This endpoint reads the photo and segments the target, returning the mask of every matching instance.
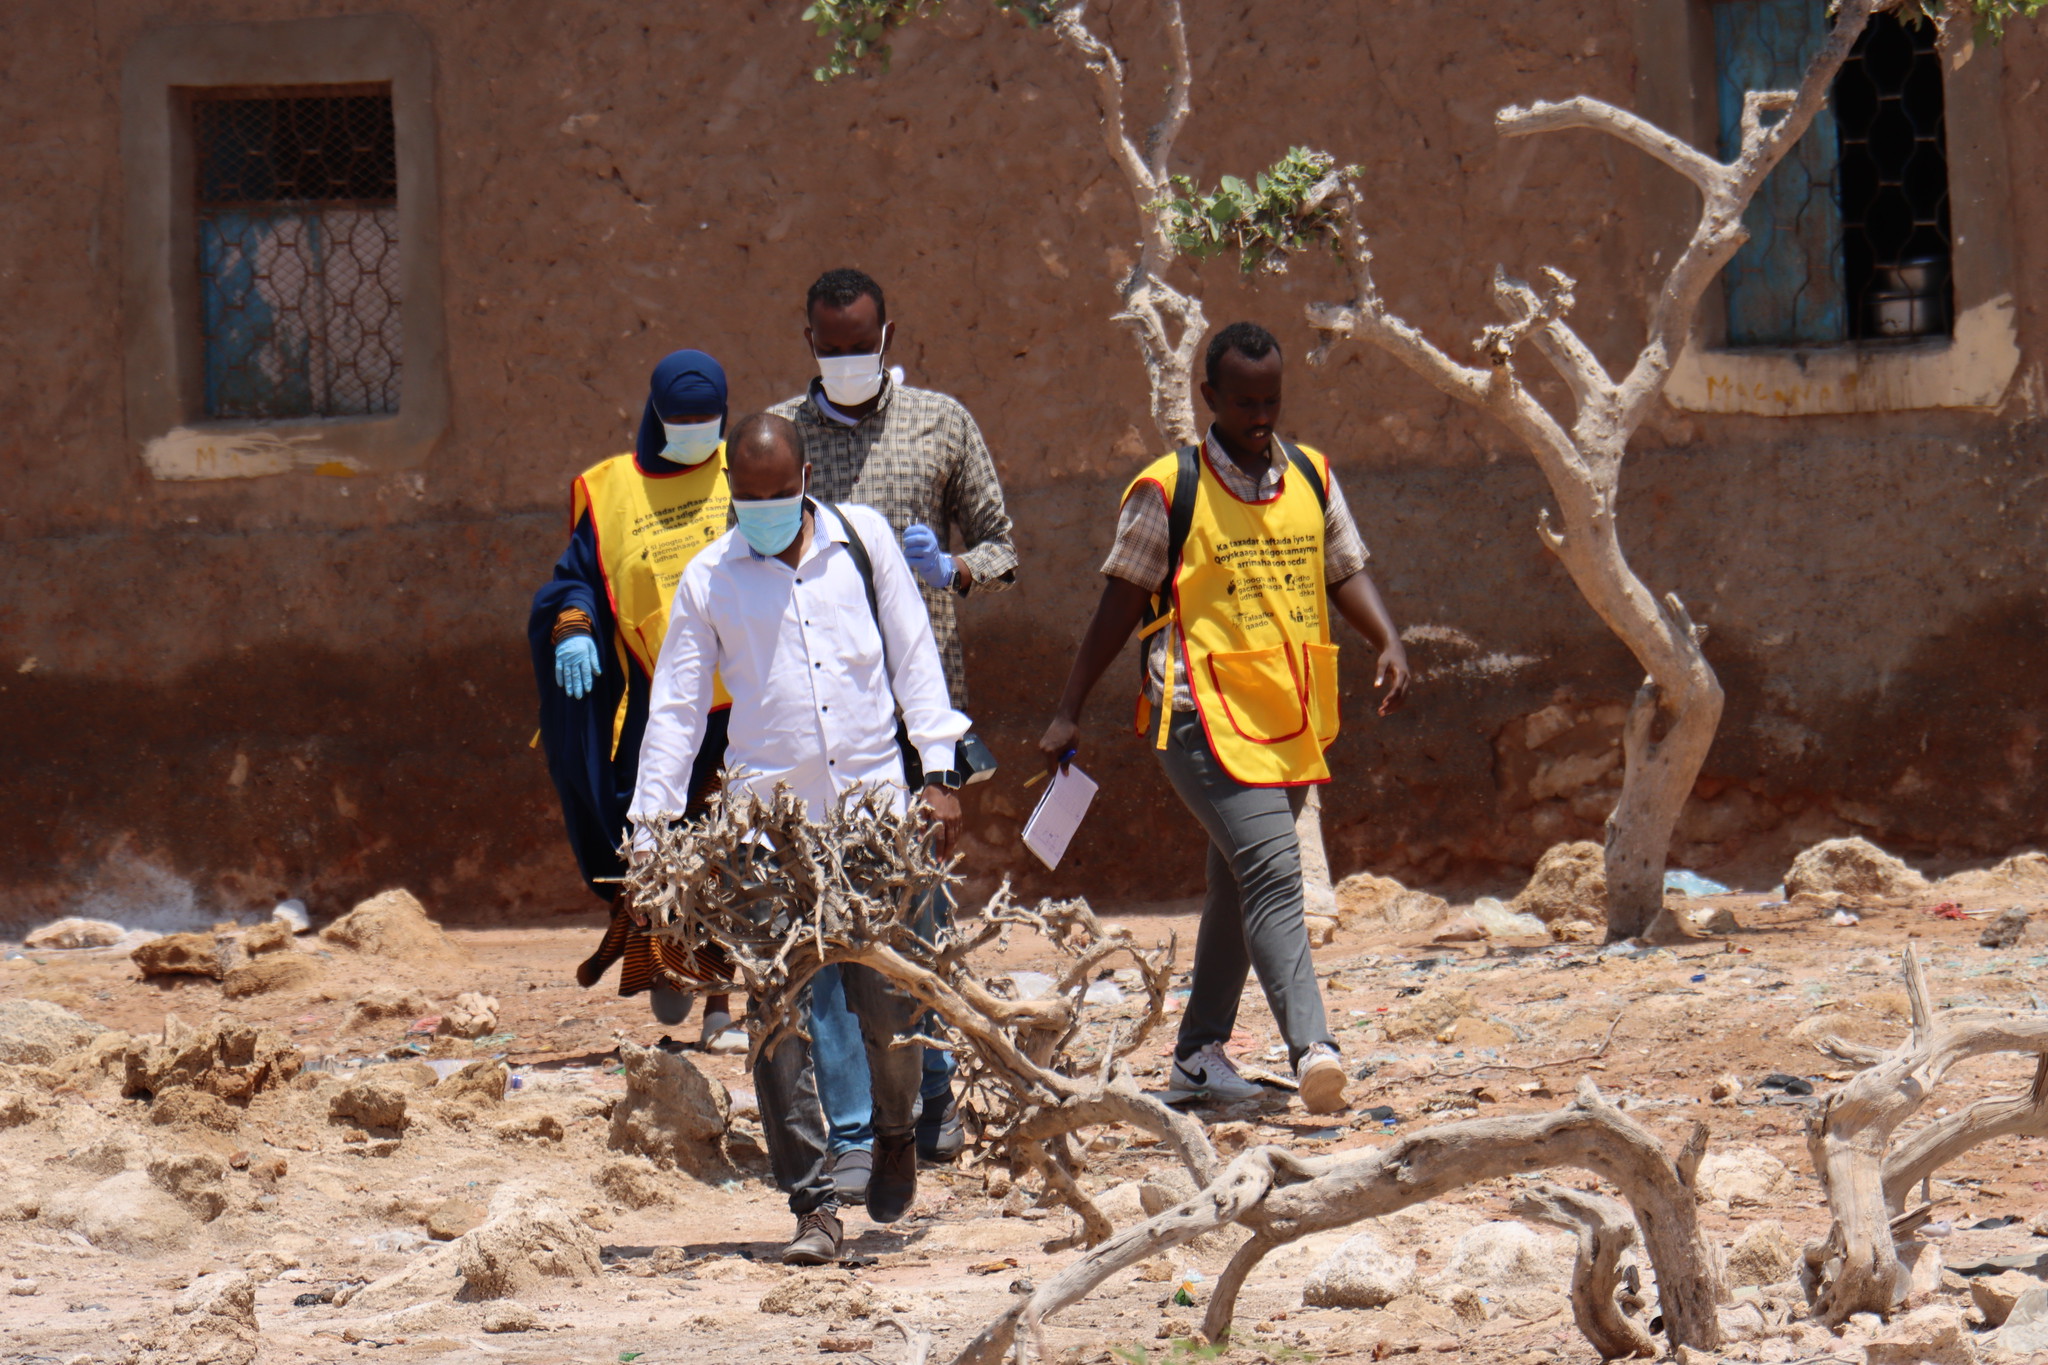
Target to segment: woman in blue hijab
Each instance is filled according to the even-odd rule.
[[[578,864],[592,892],[612,905],[612,920],[598,951],[578,969],[578,981],[588,988],[621,956],[620,995],[653,989],[655,1013],[664,1024],[680,1024],[690,1011],[692,985],[724,985],[730,968],[717,952],[691,955],[635,930],[625,914],[619,882],[626,870],[620,854],[646,721],[652,674],[665,633],[675,583],[694,554],[726,532],[730,518],[723,438],[728,412],[727,381],[721,365],[704,351],[684,350],[667,355],[653,371],[634,450],[593,465],[571,485],[571,535],[549,581],[534,596],[528,636],[540,698],[540,734]],[[727,708],[721,690],[692,774],[691,813],[701,808],[717,779],[726,746]],[[707,995],[704,1042],[708,1045],[732,1029],[727,995]]]

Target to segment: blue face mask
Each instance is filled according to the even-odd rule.
[[[804,494],[791,497],[760,500],[732,500],[731,506],[741,534],[755,552],[764,556],[781,554],[798,537],[802,526]]]
[[[662,423],[667,443],[661,453],[663,458],[679,464],[694,466],[708,459],[717,449],[721,440],[720,429],[723,424],[721,419],[715,418],[705,422],[682,424]]]

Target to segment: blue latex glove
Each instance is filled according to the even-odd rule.
[[[940,549],[939,539],[931,529],[921,524],[913,524],[903,533],[903,548],[907,562],[914,572],[933,588],[942,590],[950,587],[955,575],[954,558]]]
[[[580,699],[589,693],[596,677],[602,672],[600,655],[593,638],[587,635],[576,635],[561,641],[555,648],[555,674],[557,682],[570,697]]]

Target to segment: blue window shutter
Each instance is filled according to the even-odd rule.
[[[1826,107],[1763,185],[1743,218],[1751,237],[1724,271],[1728,343],[1737,346],[1783,346],[1838,343],[1846,338],[1838,179],[1839,153],[1836,125],[1832,110]],[[1744,93],[1751,90],[1795,89],[1828,28],[1824,0],[1719,0],[1713,5],[1720,142],[1724,159],[1738,152]]]

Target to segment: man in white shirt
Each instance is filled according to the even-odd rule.
[[[636,828],[675,818],[685,807],[690,769],[711,707],[714,672],[732,696],[727,759],[731,796],[786,784],[819,815],[857,784],[892,788],[902,810],[909,800],[897,735],[897,708],[926,775],[919,799],[936,823],[942,857],[957,839],[961,820],[954,749],[970,722],[952,706],[924,601],[888,523],[872,508],[815,504],[807,495],[809,471],[796,428],[785,418],[761,413],[737,423],[728,437],[728,469],[736,527],[698,553],[677,584],[667,636],[657,663],[630,820]],[[861,1022],[872,1083],[876,1144],[867,1201],[870,1217],[886,1224],[906,1213],[915,1194],[915,1131],[921,1064],[918,1048],[889,1046],[917,1017],[917,1002],[868,969],[850,965],[842,969],[847,1001]],[[816,1265],[837,1259],[842,1232],[807,1048],[790,1038],[757,1065],[755,1076],[772,1167],[800,1222],[784,1262]],[[872,565],[873,604],[860,561]]]

